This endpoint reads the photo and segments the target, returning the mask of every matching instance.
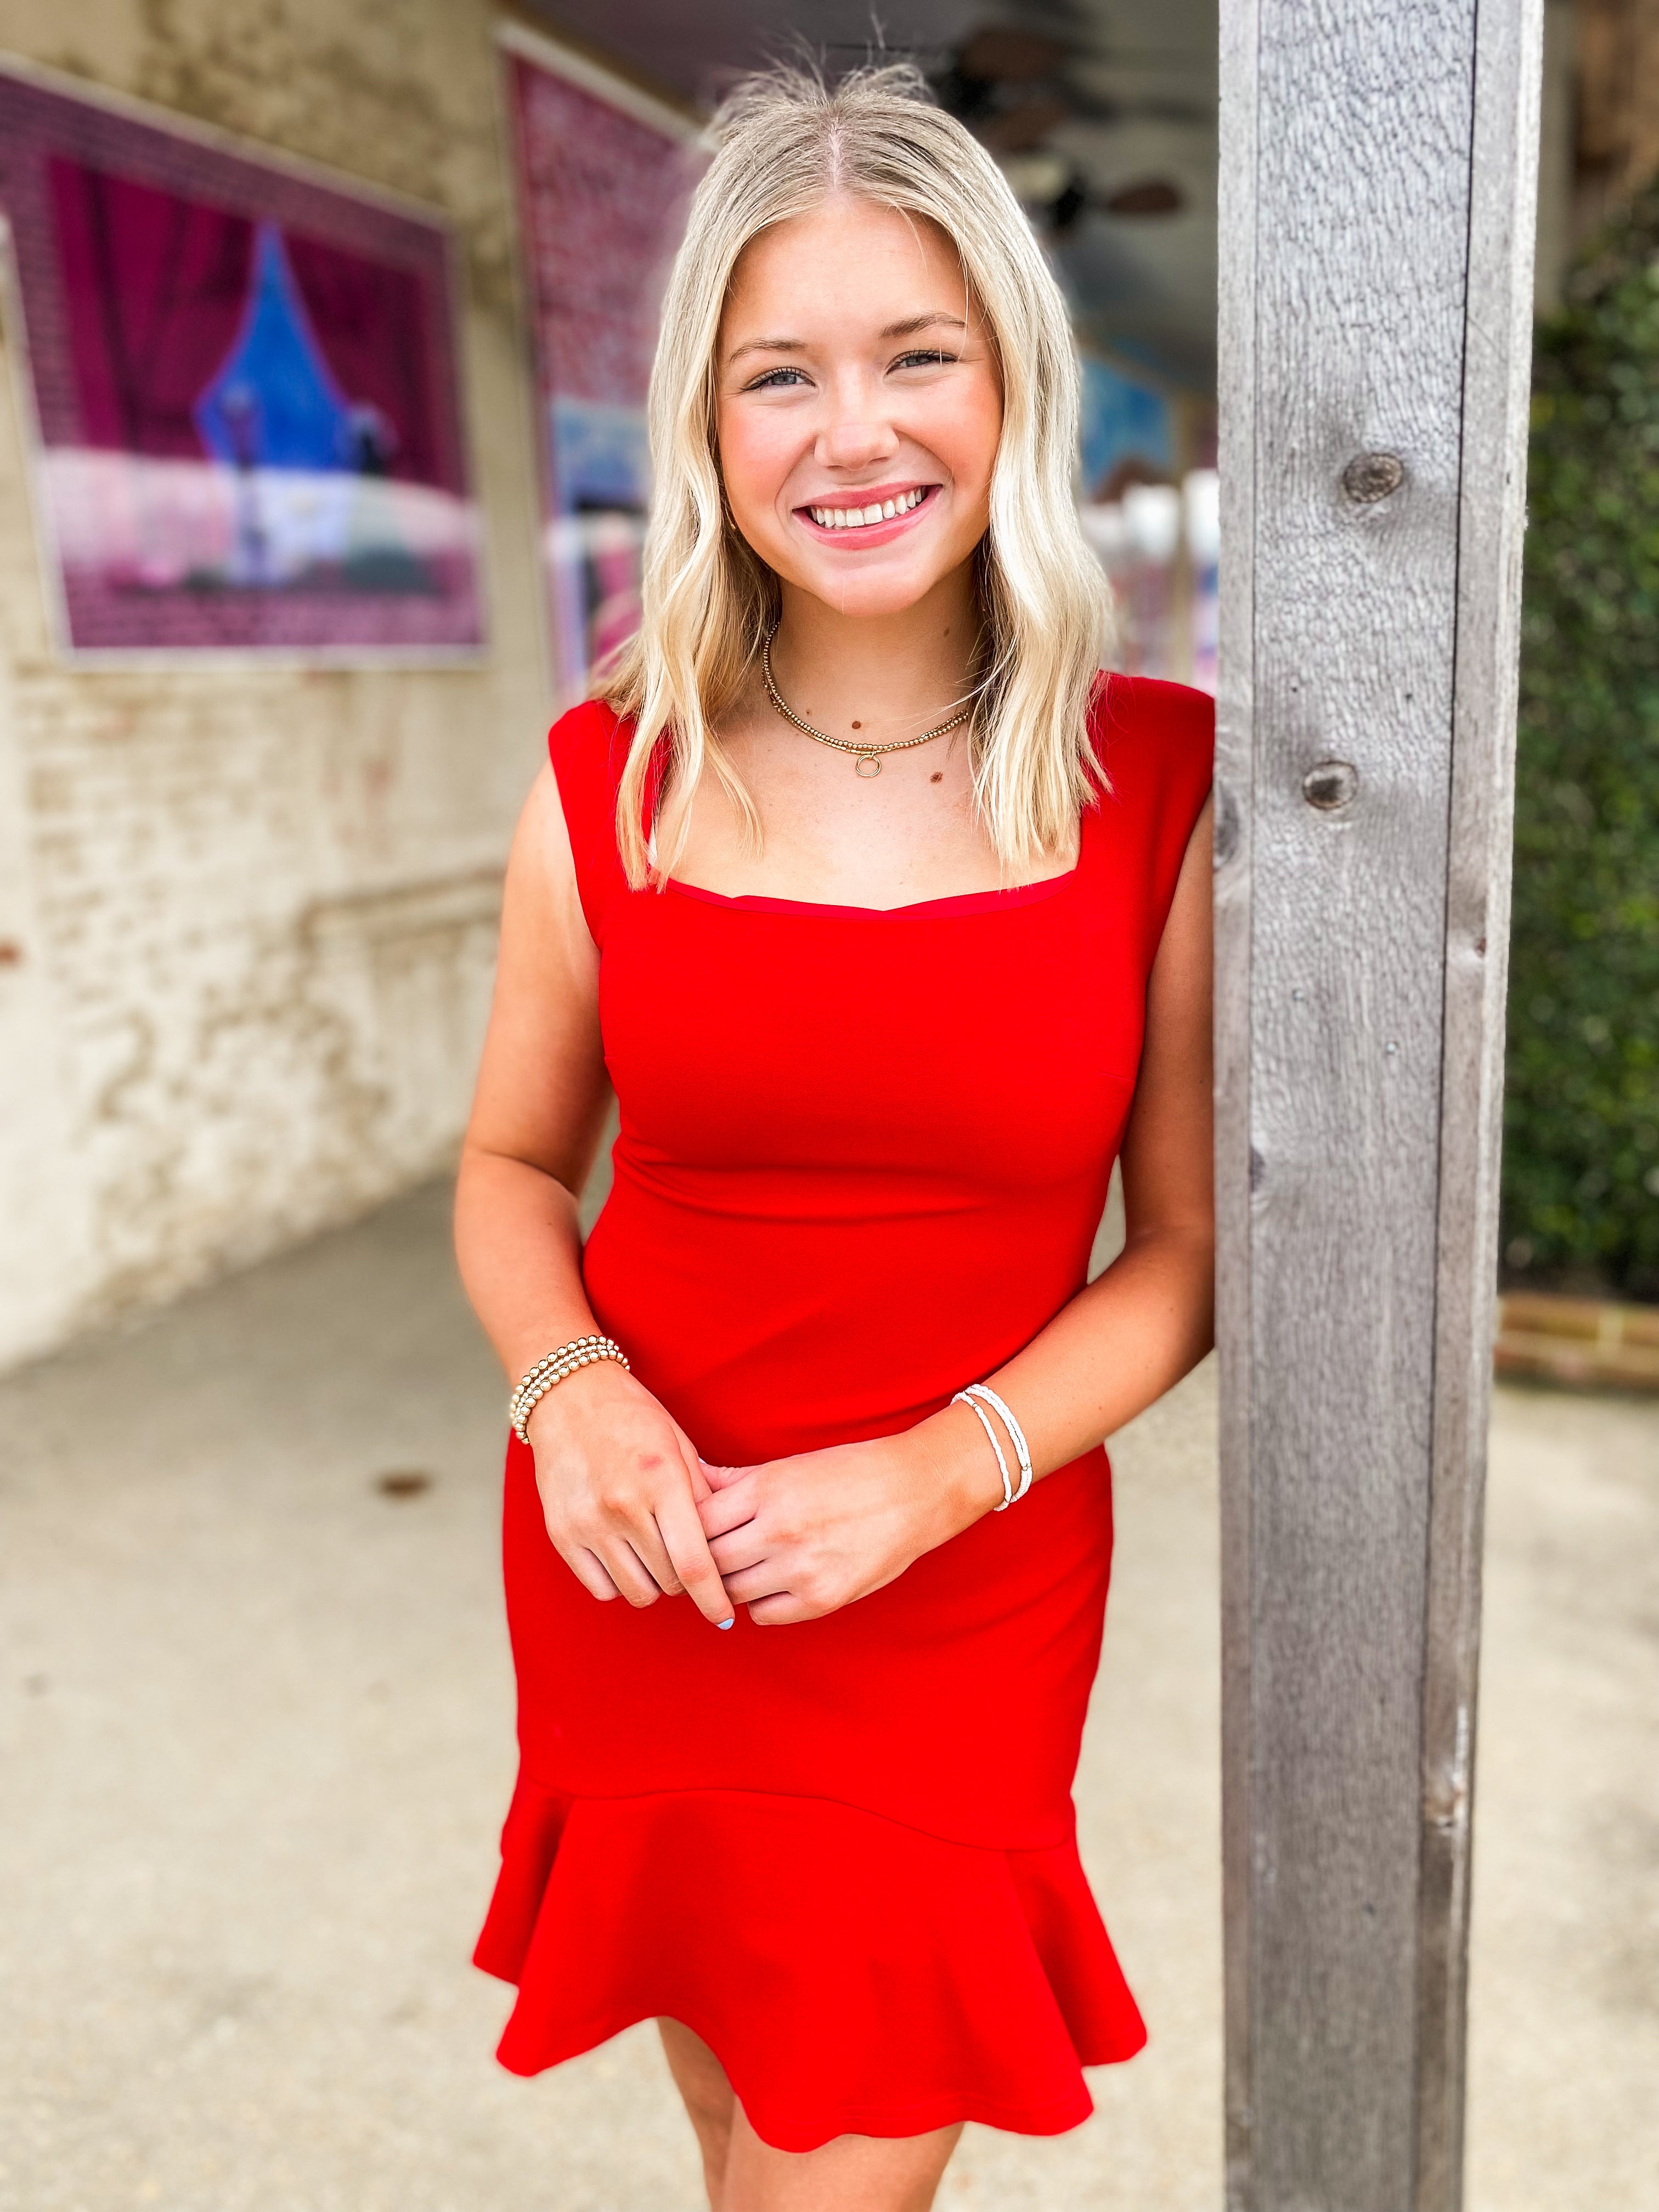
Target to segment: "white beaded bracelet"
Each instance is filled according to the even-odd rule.
[[[979,1418],[993,1446],[1003,1479],[1005,1495],[1002,1504],[992,1510],[1000,1511],[1024,1497],[1031,1486],[1034,1472],[1029,1448],[1023,1429],[1005,1401],[987,1383],[978,1382],[969,1385],[951,1401],[969,1403]],[[1012,1442],[1022,1474],[1018,1489],[1012,1488],[1006,1459],[981,1403],[981,1400],[997,1412]]]
[[[514,1433],[527,1445],[527,1419],[543,1396],[581,1366],[607,1358],[618,1362],[626,1371],[631,1371],[630,1364],[618,1346],[607,1336],[591,1334],[562,1346],[537,1362],[520,1380],[509,1401],[509,1419]]]
[[[585,1355],[606,1351],[617,1352],[615,1340],[598,1334],[590,1334],[561,1346],[543,1357],[522,1377],[518,1387],[520,1390],[556,1367],[568,1364]]]

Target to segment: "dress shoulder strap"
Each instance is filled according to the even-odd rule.
[[[616,812],[618,785],[630,742],[632,726],[623,723],[603,702],[587,701],[562,715],[550,729],[548,747],[574,856],[579,893],[588,927],[596,944],[603,946],[606,917],[617,896],[629,894],[617,842]]]
[[[1212,696],[1190,686],[1160,679],[1113,672],[1100,678],[1091,710],[1090,733],[1102,785],[1099,813],[1121,861],[1130,861],[1140,875],[1152,949],[1158,943],[1193,831],[1212,787],[1216,708]]]

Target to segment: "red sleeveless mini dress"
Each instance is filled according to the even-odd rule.
[[[1092,2110],[1079,2067],[1128,2058],[1146,2034],[1079,1865],[1071,1790],[1101,1640],[1113,1540],[1109,1468],[1098,1448],[918,1561],[881,1591],[819,1621],[720,1632],[681,1597],[640,1611],[591,1598],[549,1543],[527,1449],[511,1442],[506,1468],[504,1569],[520,1704],[520,1771],[477,1964],[519,1986],[499,2057],[532,2074],[654,2014],[684,2022],[717,2052],[757,2132],[777,2148],[805,2151],[844,2132],[902,2137],[966,2119],[1036,2135],[1069,2129]],[[586,919],[600,953],[599,1015],[620,1113],[612,1188],[583,1255],[592,1313],[710,1462],[736,1465],[906,1430],[1008,1360],[1081,1288],[1137,1078],[1147,977],[1212,767],[1212,702],[1183,686],[1114,675],[1099,685],[1091,725],[1103,778],[1071,873],[1030,886],[878,910],[627,884],[614,842],[615,793],[629,731],[592,702],[562,717],[550,738]]]

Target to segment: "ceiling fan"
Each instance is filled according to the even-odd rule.
[[[1079,82],[1073,64],[1082,58],[1076,49],[1052,37],[1021,28],[990,27],[974,32],[930,77],[936,95],[999,159],[1020,199],[1050,231],[1064,235],[1091,210],[1125,219],[1177,214],[1188,200],[1178,181],[1154,174],[1101,190],[1075,160],[1045,143],[1059,125],[1076,118],[1099,125],[1133,120],[1160,120],[1190,127],[1213,123],[1213,109],[1187,100],[1153,95],[1130,99],[1094,92]]]

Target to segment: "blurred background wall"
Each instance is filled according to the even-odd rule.
[[[323,655],[274,665],[67,665],[55,647],[33,501],[16,304],[5,322],[12,390],[0,407],[0,1361],[14,1358],[356,1213],[447,1162],[461,1125],[489,997],[504,842],[535,764],[548,696],[533,560],[536,474],[500,124],[494,10],[478,0],[4,0],[0,47],[428,204],[448,219],[457,256],[456,338],[466,466],[482,524],[488,639],[475,663],[449,666],[331,666]]]

